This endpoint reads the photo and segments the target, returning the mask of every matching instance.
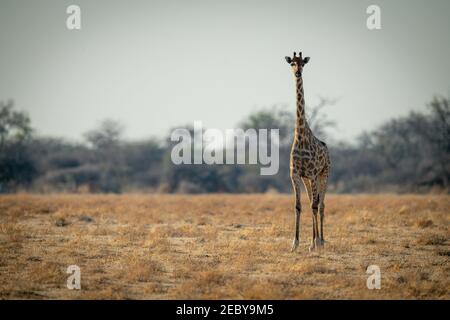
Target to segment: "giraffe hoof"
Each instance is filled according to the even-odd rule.
[[[294,239],[291,250],[291,252],[294,252],[298,246],[299,245],[299,241],[298,239]]]
[[[310,245],[309,248],[309,252],[311,252],[315,251],[316,247],[315,242],[316,241],[312,240]]]
[[[320,238],[315,238],[314,243],[316,247],[322,247],[323,244]]]

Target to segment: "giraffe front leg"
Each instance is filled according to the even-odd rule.
[[[300,238],[300,226],[301,204],[301,200],[300,187],[299,183],[297,179],[293,179],[293,184],[295,196],[295,232],[293,241],[291,249],[291,252],[295,251],[299,244]]]
[[[316,246],[317,232],[316,233],[317,218],[317,214],[314,214],[314,209],[313,211],[313,217],[312,215],[313,220],[312,224],[313,230],[313,236],[311,240],[311,243],[309,247],[309,251],[311,252],[315,250]]]
[[[315,250],[315,248],[320,246],[320,241],[318,223],[318,207],[319,201],[318,184],[316,179],[315,181],[311,181],[312,201],[311,205],[313,222],[312,224],[313,230],[313,236],[311,244],[309,248],[310,252],[314,250]]]
[[[320,245],[323,246],[324,246],[325,242],[323,230],[324,216],[324,204],[321,204],[320,207],[319,211],[320,217]]]
[[[317,209],[313,210],[313,237],[311,241],[311,246],[310,244],[309,250],[310,252],[315,251],[316,248],[320,248],[322,245],[322,241],[319,235],[318,226],[318,218]]]
[[[296,206],[295,219],[295,233],[291,249],[291,252],[294,252],[297,248],[298,247],[300,238],[299,231],[300,212],[299,211]]]
[[[327,186],[327,181],[328,177],[327,173],[324,173],[323,175],[319,177],[320,186],[319,199],[319,204],[320,224],[320,241],[322,246],[323,246],[325,242],[323,228],[324,218],[325,202],[325,197]]]

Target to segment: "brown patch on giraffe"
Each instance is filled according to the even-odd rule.
[[[291,153],[291,166],[296,169],[291,171],[291,176],[297,204],[300,198],[300,189],[298,185],[301,177],[309,178],[313,202],[312,204],[317,211],[317,206],[320,206],[321,216],[324,209],[324,202],[319,199],[323,199],[326,191],[327,181],[330,164],[328,149],[325,143],[314,136],[308,125],[305,115],[305,105],[303,87],[303,79],[302,74],[304,65],[310,61],[308,57],[303,60],[301,51],[298,56],[294,53],[293,57],[286,57],[286,61],[290,64],[296,80],[297,116],[295,130],[295,136]],[[314,249],[316,245],[322,245],[324,240],[323,233],[323,219],[320,219],[320,230],[318,224],[318,219],[314,219],[313,228],[313,243],[310,248]],[[296,231],[292,249],[295,250],[298,244],[299,217],[296,216]],[[319,183],[318,176],[319,172],[323,173]]]

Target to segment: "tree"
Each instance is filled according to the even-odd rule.
[[[6,104],[0,101],[0,192],[4,192],[17,187],[22,184],[29,184],[32,180],[36,173],[35,164],[26,144],[31,137],[32,131],[29,118],[27,114],[23,112],[13,110],[14,102],[10,99]]]
[[[9,100],[5,103],[0,100],[0,148],[3,147],[6,141],[23,141],[31,137],[32,129],[30,123],[30,119],[28,115],[24,112],[16,111],[13,110],[14,104],[14,100]]]
[[[250,129],[254,129],[258,131],[260,129],[279,129],[279,139],[281,145],[291,144],[295,123],[294,113],[286,110],[285,106],[274,105],[272,107],[259,110],[250,114],[247,118],[240,122],[239,127],[245,130]]]
[[[85,138],[90,145],[97,149],[109,149],[117,146],[122,136],[123,130],[123,126],[118,122],[114,120],[110,119],[106,119],[101,123],[99,128],[90,131],[84,134]]]
[[[124,157],[122,141],[123,126],[119,122],[109,119],[105,119],[100,125],[98,129],[91,130],[84,135],[89,145],[93,147],[93,150],[98,172],[99,181],[92,181],[98,191],[118,193],[122,191],[124,186],[128,169]]]
[[[336,122],[329,119],[327,115],[323,110],[326,107],[334,105],[338,101],[336,100],[320,97],[318,104],[309,109],[307,107],[307,120],[311,130],[315,136],[322,140],[326,140],[328,134],[328,130],[332,128],[336,128]]]

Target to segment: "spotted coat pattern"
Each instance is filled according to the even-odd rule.
[[[303,88],[303,81],[302,77],[296,78],[297,96],[297,119],[294,136],[294,140],[291,151],[290,167],[291,177],[293,179],[304,177],[313,180],[318,179],[319,175],[324,175],[328,176],[330,164],[329,153],[326,144],[314,136],[305,118]]]
[[[310,59],[308,56],[303,60],[301,51],[298,57],[294,51],[293,57],[286,57],[286,61],[290,64],[295,77],[297,109],[294,139],[291,151],[290,166],[290,174],[295,195],[295,234],[292,247],[292,252],[298,247],[300,236],[301,192],[301,184],[303,183],[306,190],[311,205],[313,222],[313,237],[309,250],[313,250],[317,247],[322,247],[324,243],[323,224],[324,220],[325,196],[330,168],[331,164],[328,149],[325,143],[314,136],[307,122],[305,115],[305,106],[302,71],[304,66]],[[320,229],[319,226],[319,217],[320,219]]]

